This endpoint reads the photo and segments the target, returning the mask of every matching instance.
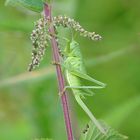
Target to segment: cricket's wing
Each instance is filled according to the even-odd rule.
[[[71,71],[71,75],[72,74],[84,80],[85,82],[84,83],[87,81],[92,82],[98,85],[99,86],[93,86],[93,88],[99,88],[97,87],[103,88],[107,85],[106,84],[99,81],[91,77],[86,74],[82,73],[78,71],[73,71],[75,70]]]

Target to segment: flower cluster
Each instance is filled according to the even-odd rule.
[[[81,36],[90,38],[92,40],[100,40],[102,37],[98,34],[97,34],[94,32],[89,32],[87,31],[77,22],[75,20],[68,17],[59,15],[59,16],[53,18],[53,22],[54,26],[60,26],[73,28],[75,31],[79,32]]]
[[[31,71],[37,66],[39,66],[40,62],[42,59],[45,52],[46,47],[48,46],[47,39],[47,31],[48,33],[46,26],[46,22],[44,18],[42,18],[38,20],[35,24],[35,29],[32,31],[31,38],[33,48],[32,49],[32,61],[29,65],[29,66],[28,70]]]

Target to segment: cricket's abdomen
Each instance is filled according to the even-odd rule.
[[[74,94],[79,94],[80,96],[81,93],[81,89],[78,89],[74,88],[74,87],[77,87],[82,86],[82,85],[79,78],[76,76],[72,74],[67,70],[66,73],[67,81],[70,87],[73,87],[73,88],[72,88],[71,88]]]

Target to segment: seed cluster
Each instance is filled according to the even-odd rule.
[[[87,31],[77,22],[75,20],[68,17],[59,15],[59,16],[53,18],[53,22],[54,26],[60,26],[73,28],[75,31],[79,32],[81,36],[90,38],[92,40],[96,40],[94,41],[98,40],[101,40],[102,37],[98,34],[97,34],[94,32],[89,32]]]
[[[38,20],[35,24],[35,28],[32,32],[31,34],[32,48],[33,46],[32,51],[32,61],[29,65],[29,66],[28,70],[31,71],[37,66],[39,66],[40,62],[41,61],[43,57],[47,46],[48,46],[47,38],[48,30],[47,32],[46,22],[44,18],[42,18]]]

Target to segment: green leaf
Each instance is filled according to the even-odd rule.
[[[119,133],[115,130],[110,127],[106,124],[102,122],[99,123],[104,127],[105,131],[106,129],[106,134],[101,133],[95,125],[90,121],[89,123],[83,131],[81,135],[81,136],[80,140],[123,140],[127,139],[127,136],[125,136]]]
[[[15,6],[22,6],[27,8],[31,10],[36,12],[40,12],[43,11],[43,1],[41,0],[6,0],[6,5],[10,5],[8,4]]]

